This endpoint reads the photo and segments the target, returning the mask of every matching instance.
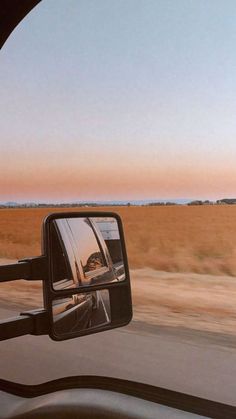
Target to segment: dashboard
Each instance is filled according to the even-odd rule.
[[[231,418],[236,417],[236,411],[235,407],[166,389],[132,381],[115,378],[99,376],[71,376],[35,385],[24,385],[0,379],[0,419],[47,419],[51,418],[82,419],[104,418],[135,419],[154,419],[207,418]]]
[[[192,414],[131,396],[110,391],[89,389],[71,389],[56,392],[28,399],[0,391],[0,400],[1,406],[0,419],[40,419],[59,418],[74,419],[78,418],[83,419],[104,418],[134,419],[132,418],[143,419],[153,419],[164,418],[176,419],[187,418],[191,419],[203,417],[198,415]]]

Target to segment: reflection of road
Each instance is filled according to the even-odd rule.
[[[65,376],[89,374],[110,376],[139,381],[227,403],[236,405],[235,394],[236,361],[235,338],[232,342],[218,338],[218,340],[208,333],[185,332],[180,328],[153,328],[144,324],[133,323],[127,327],[63,342],[54,342],[45,336],[25,336],[0,343],[0,364],[1,378],[8,379],[30,384],[38,383]],[[16,313],[1,309],[0,318],[8,318]]]
[[[98,291],[97,294],[97,308],[92,312],[91,319],[91,327],[108,323],[110,320],[110,307],[109,294],[107,290],[103,290],[105,291]]]
[[[78,331],[82,331],[89,328],[97,326],[101,326],[110,322],[110,306],[109,293],[107,290],[103,290],[91,293],[74,295],[73,298],[66,298],[54,300],[53,307],[54,331],[58,336]]]
[[[92,309],[92,297],[88,295],[88,296],[81,295],[82,299],[81,297],[79,300],[80,294],[75,302],[72,298],[58,300],[54,300],[53,310],[54,326],[54,330],[57,335],[66,334],[70,332],[82,330],[87,328],[91,317]]]

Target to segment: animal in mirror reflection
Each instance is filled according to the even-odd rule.
[[[85,217],[76,217],[74,218],[63,218],[54,220],[52,228],[52,245],[53,249],[52,268],[52,285],[55,290],[59,290],[69,288],[76,288],[82,285],[105,284],[114,281],[120,281],[125,279],[125,273],[118,226],[116,218],[106,217],[95,217],[91,218]]]

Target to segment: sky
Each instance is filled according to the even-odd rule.
[[[43,0],[15,30],[1,51],[0,60],[0,201],[38,201],[57,202],[89,200],[179,199],[214,199],[236,196],[236,2],[217,0],[64,0]]]

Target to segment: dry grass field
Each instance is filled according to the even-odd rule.
[[[204,273],[218,275],[236,275],[236,206],[169,206],[161,207],[113,207],[104,209],[117,212],[121,215],[124,225],[130,268],[143,268],[150,267],[156,270],[172,272],[187,272]],[[56,210],[44,209],[0,209],[0,258],[16,259],[40,254],[40,247],[41,225],[43,218],[49,213]]]
[[[177,206],[173,207],[155,207],[122,209],[120,212],[123,217],[126,231],[130,264],[132,268],[137,268],[150,267],[157,270],[173,272],[189,272],[219,274],[236,275],[236,206],[209,206],[199,207]]]
[[[177,327],[186,327],[192,329],[222,333],[235,336],[236,324],[236,255],[236,206],[207,206],[201,207],[171,206],[169,207],[127,207],[109,208],[121,215],[124,225],[129,262],[131,270],[132,289],[134,308],[134,319],[152,324]],[[0,263],[5,263],[4,258],[17,259],[40,254],[41,222],[51,209],[1,209],[0,214]],[[1,285],[1,303],[7,307],[10,300],[12,307],[32,308],[42,306],[41,284],[22,281],[17,281]]]

